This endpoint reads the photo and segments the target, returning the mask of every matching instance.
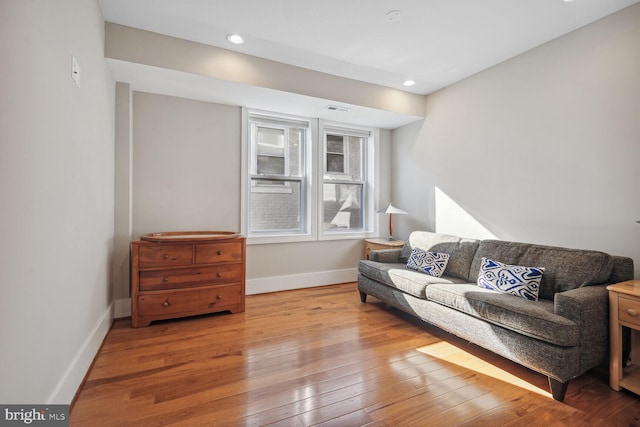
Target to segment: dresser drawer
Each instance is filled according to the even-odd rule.
[[[242,278],[242,264],[223,264],[218,266],[154,271],[141,271],[139,274],[139,287],[141,291],[174,289],[185,287],[190,287],[205,286],[226,283],[240,282]]]
[[[633,299],[627,298],[620,296],[618,300],[619,304],[618,316],[620,321],[638,326],[640,326],[640,300]]]
[[[139,295],[139,312],[140,316],[187,315],[192,315],[195,313],[204,313],[224,310],[224,307],[232,307],[241,304],[243,296],[242,293],[242,287],[239,283],[238,285],[223,285],[212,287],[149,293]]]
[[[188,265],[192,264],[193,256],[193,245],[150,245],[148,246],[139,246],[138,261],[140,267],[167,267],[184,265]]]
[[[198,264],[214,263],[233,262],[241,262],[242,258],[242,245],[239,243],[213,243],[209,244],[200,244],[196,245],[195,256],[195,263]]]

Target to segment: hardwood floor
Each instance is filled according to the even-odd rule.
[[[149,328],[131,329],[129,319],[116,320],[71,410],[70,426],[144,426],[161,425],[206,426],[470,426],[624,426],[640,425],[640,399],[629,391],[616,392],[608,388],[607,372],[594,370],[570,382],[564,404],[553,400],[548,393],[547,378],[388,307],[371,296],[366,304],[360,302],[355,283],[248,296],[245,313],[213,315],[152,323]]]

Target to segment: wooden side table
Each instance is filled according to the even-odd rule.
[[[369,253],[373,250],[377,250],[398,248],[402,248],[406,241],[398,240],[390,240],[383,238],[374,238],[370,239],[365,239],[365,244],[364,259],[369,260]]]
[[[610,307],[610,387],[617,391],[624,388],[640,395],[640,280],[631,280],[608,286]],[[631,366],[623,366],[622,331],[623,326],[631,329]]]

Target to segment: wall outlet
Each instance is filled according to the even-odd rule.
[[[81,71],[79,64],[75,56],[72,56],[71,73],[71,77],[72,79],[78,87],[81,87],[80,81],[80,77]]]

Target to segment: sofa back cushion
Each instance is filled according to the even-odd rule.
[[[474,256],[479,244],[478,240],[464,238],[457,236],[435,233],[424,231],[415,231],[410,234],[409,238],[403,248],[401,254],[400,261],[406,264],[413,248],[419,248],[426,252],[447,253],[450,257],[443,275],[468,280],[471,266]]]
[[[492,240],[483,240],[479,245],[472,263],[470,271],[470,280],[476,282],[483,256],[507,264],[545,268],[540,287],[539,298],[553,300],[555,293],[590,285],[606,283],[611,273],[613,266],[613,257],[603,252],[587,250],[573,249],[515,242]]]

